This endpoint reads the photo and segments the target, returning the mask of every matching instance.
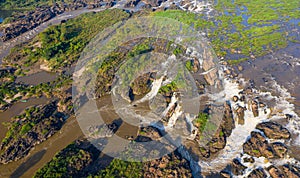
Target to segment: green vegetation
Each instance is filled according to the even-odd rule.
[[[42,48],[41,48],[35,53],[31,53],[28,55],[33,56],[31,60],[37,60],[36,56],[41,57],[48,62],[51,67],[55,69],[60,67],[64,67],[68,66],[73,63],[77,60],[81,52],[90,40],[98,33],[105,28],[123,19],[128,17],[128,14],[122,11],[116,9],[114,10],[107,10],[102,12],[96,13],[91,13],[85,14],[77,18],[68,21],[60,25],[51,27],[39,35],[39,40],[42,44]]]
[[[30,130],[31,130],[31,128],[36,124],[32,123],[28,123],[22,126],[20,131],[20,135],[24,135],[26,133]]]
[[[133,57],[144,53],[151,52],[149,51],[153,50],[151,46],[148,41],[146,41],[144,42],[133,47],[133,49],[126,55],[129,57]]]
[[[97,95],[100,96],[104,95],[105,93],[109,91],[109,86],[113,79],[113,71],[119,71],[117,75],[119,75],[122,80],[127,82],[123,82],[123,87],[125,87],[129,84],[133,82],[132,80],[136,77],[138,71],[146,71],[151,66],[158,65],[162,61],[161,59],[153,60],[148,60],[151,59],[147,55],[148,52],[162,53],[170,55],[175,51],[176,55],[181,55],[184,50],[184,48],[164,39],[148,38],[140,38],[117,47],[113,52],[104,57],[104,59],[101,64],[96,64],[92,66],[89,72],[97,72],[99,77],[97,81]],[[185,84],[185,80],[180,78],[176,78],[176,83],[177,87],[182,87],[187,84]],[[185,71],[181,70],[179,76]],[[124,50],[124,46],[126,46],[126,50]],[[123,64],[122,67],[118,65]],[[129,50],[128,47],[132,47]],[[127,45],[129,43],[132,45]]]
[[[190,71],[192,71],[193,67],[193,62],[190,60],[185,63],[185,67]]]
[[[153,170],[161,173],[161,177],[166,177],[171,174],[176,173],[180,177],[192,177],[189,165],[187,161],[179,155],[180,154],[176,151],[167,155],[162,158],[150,161],[140,162],[129,162],[117,159],[112,158],[102,154],[93,146],[85,141],[78,140],[73,143],[69,145],[61,151],[55,155],[50,162],[37,171],[34,177],[85,177],[94,178],[100,178],[128,177],[132,177],[136,178],[141,177],[145,177],[145,175],[153,175]],[[98,162],[99,157],[100,155],[101,163]],[[98,170],[94,169],[98,167]]]
[[[300,17],[300,13],[298,7],[300,2],[293,0],[288,2],[280,0],[267,0],[257,1],[245,0],[237,1],[226,0],[222,1],[218,1],[217,5],[214,7],[219,13],[212,18],[208,19],[202,15],[199,15],[178,10],[172,10],[153,12],[152,15],[157,16],[171,18],[190,25],[206,33],[209,39],[212,43],[212,46],[218,56],[229,60],[233,54],[237,54],[242,58],[235,61],[231,60],[230,63],[234,65],[244,61],[246,58],[262,56],[273,51],[286,47],[290,38],[289,39],[284,25],[278,25],[284,23],[288,23],[287,20],[298,18]]]
[[[70,85],[72,81],[70,75],[61,75],[56,79],[48,83],[43,83],[36,85],[31,86],[31,85],[20,84],[16,84],[13,78],[13,80],[0,83],[0,106],[1,106],[13,103],[21,100],[25,98],[34,97],[40,97],[44,95],[45,96],[49,98],[56,94],[59,89]]]
[[[84,14],[76,18],[68,20],[68,21],[59,25],[49,27],[43,32],[39,34],[37,38],[32,41],[31,43],[22,48],[18,47],[12,49],[11,54],[4,60],[8,63],[11,63],[17,61],[26,67],[32,66],[35,63],[39,61],[44,63],[51,69],[55,71],[62,68],[67,67],[76,62],[79,57],[81,52],[91,39],[105,28],[130,16],[125,12],[121,10],[117,9],[112,10],[108,10],[102,11],[98,13],[90,13]]]
[[[9,129],[5,137],[2,141],[3,146],[4,145],[7,145],[10,140],[16,139],[23,136],[24,135],[29,131],[31,130],[34,125],[38,122],[38,118],[34,118],[32,115],[34,114],[32,113],[36,113],[40,111],[40,109],[41,108],[37,107],[26,108],[23,114],[16,116],[15,120],[16,119],[23,119],[23,124],[19,123],[21,122],[16,122],[16,121],[9,124]]]
[[[185,52],[184,51],[182,48],[178,47],[177,47],[173,50],[173,54],[177,56]]]
[[[257,150],[253,149],[252,152],[256,154],[260,154],[259,150]]]
[[[35,173],[34,177],[69,177],[73,174],[79,174],[81,170],[92,162],[92,157],[94,157],[93,152],[89,150],[81,148],[75,143],[72,143],[59,153],[55,155],[53,159]]]
[[[169,10],[165,11],[158,11],[153,13],[152,15],[168,18],[175,19],[179,21],[187,24],[194,25],[195,28],[199,28],[201,29],[214,27],[215,26],[213,22],[214,21],[210,21],[202,19],[201,17],[204,17],[201,15],[197,15],[193,13],[179,10]]]
[[[224,132],[222,130],[219,132],[219,136],[222,137],[224,136]]]
[[[205,127],[209,117],[208,114],[204,113],[199,113],[197,117],[193,122],[195,126],[197,126],[200,133],[203,132],[203,131]]]
[[[117,176],[118,177],[133,177],[135,178],[142,177],[143,173],[143,163],[139,162],[128,162],[117,159],[114,159],[109,165],[109,166],[104,169],[99,171],[99,172],[96,176],[92,176],[90,177],[101,178],[113,178]]]
[[[240,63],[248,60],[247,58],[241,58],[237,60],[227,60],[228,64],[232,65],[236,65]]]
[[[163,86],[159,89],[159,93],[163,93],[164,94],[172,92],[179,90],[178,89],[175,82],[173,80],[172,82],[168,84]]]

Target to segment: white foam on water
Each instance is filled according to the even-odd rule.
[[[162,117],[166,116],[169,111],[173,106],[174,108],[175,103],[176,104],[178,100],[176,96],[176,94],[175,92],[171,98],[171,101],[168,106],[164,111],[165,112],[163,112],[161,117]]]
[[[197,116],[192,116],[188,113],[186,113],[185,116],[186,121],[188,125],[189,128],[190,126],[190,133],[191,133],[187,138],[187,139],[194,140],[197,134],[198,128],[195,127],[192,122],[193,122],[193,121],[196,117]]]
[[[246,141],[250,134],[255,128],[258,123],[259,123],[261,119],[265,118],[268,113],[269,115],[270,111],[266,114],[260,109],[259,116],[260,117],[255,118],[252,113],[249,107],[245,112],[245,124],[243,125],[237,125],[236,123],[236,127],[233,131],[230,137],[227,138],[227,142],[225,148],[221,151],[220,152],[218,157],[212,160],[208,161],[200,161],[199,164],[201,167],[202,171],[207,172],[214,171],[212,172],[219,171],[220,171],[229,163],[235,158],[239,156],[243,151],[242,146],[245,141]],[[234,95],[239,95],[237,94],[241,91],[239,88],[238,84],[231,81],[225,78],[224,83],[224,89],[223,94],[226,100],[230,100]],[[236,103],[231,103],[231,108],[235,108]],[[242,104],[247,107],[247,105],[240,103],[241,106]],[[238,116],[233,116],[236,117]]]
[[[235,158],[239,158],[243,154],[243,150],[242,146],[245,141],[250,137],[251,131],[254,131],[257,124],[263,122],[267,121],[271,113],[270,109],[265,107],[263,108],[259,108],[259,117],[254,117],[250,107],[246,103],[240,102],[236,103],[231,103],[231,108],[236,108],[239,106],[246,107],[245,115],[244,117],[245,121],[244,125],[236,125],[236,127],[233,131],[230,137],[227,138],[227,142],[225,147],[219,154],[215,159],[208,161],[200,161],[199,164],[203,172],[210,171],[214,172],[216,171],[220,171],[229,163]],[[253,92],[258,94],[259,97],[269,97],[269,99],[275,99],[275,109],[279,109],[282,110],[282,114],[278,113],[270,118],[277,118],[282,117],[283,114],[292,114],[294,117],[290,121],[287,127],[290,131],[298,133],[300,129],[298,128],[299,118],[294,111],[294,105],[287,101],[292,98],[289,92],[274,81],[274,87],[280,92],[281,96],[272,96],[270,92],[260,92],[254,89],[253,88]],[[231,99],[234,95],[238,95],[240,91],[238,84],[225,78],[224,83],[224,92],[219,94],[224,96],[226,100]],[[255,157],[256,161],[246,174],[249,174],[251,169],[252,170],[255,168],[262,167],[264,168],[270,166],[271,163],[262,157],[263,158],[256,158]],[[291,162],[291,159],[285,159],[282,159],[282,163],[286,163]],[[275,142],[283,142],[283,140],[270,140],[268,141]],[[235,119],[237,117],[234,113]]]
[[[272,116],[271,120],[275,120],[284,118],[286,114],[292,115],[292,118],[289,119],[288,123],[285,127],[291,132],[297,135],[298,135],[296,139],[293,140],[294,143],[300,145],[300,120],[299,116],[295,112],[295,106],[289,101],[294,99],[288,91],[287,89],[282,86],[280,86],[274,79],[273,81],[273,85],[271,86],[274,91],[280,95],[278,96],[274,96],[270,95],[268,96],[276,101],[276,106],[275,104],[274,110],[277,111],[276,115]]]
[[[227,142],[225,148],[219,152],[219,155],[215,158],[211,160],[207,161],[200,161],[199,164],[201,168],[202,172],[212,172],[221,171],[227,164],[231,163],[234,158],[240,158],[243,154],[242,158],[247,155],[243,153],[242,144],[250,137],[251,131],[254,131],[257,124],[263,122],[267,121],[271,113],[271,109],[267,108],[259,108],[259,117],[254,117],[250,107],[246,103],[240,102],[236,103],[231,103],[231,108],[237,108],[237,106],[245,106],[247,109],[244,117],[245,121],[245,125],[237,125],[236,123],[236,128],[232,132],[231,136],[227,138]],[[274,96],[269,92],[260,92],[254,89],[253,92],[258,94],[259,98],[267,97],[268,100],[275,100],[274,110],[279,111],[274,114],[270,119],[272,120],[276,119],[281,118],[287,114],[293,115],[286,127],[293,133],[300,134],[300,126],[299,128],[300,119],[294,111],[294,105],[288,101],[293,98],[291,95],[285,88],[281,86],[275,81],[271,88],[275,88],[279,96]],[[287,163],[298,164],[296,159],[290,158],[287,154],[286,158],[279,159],[275,160],[269,160],[263,157],[255,158],[255,163],[243,163],[248,167],[244,175],[236,177],[244,177],[250,173],[253,169],[260,168],[266,168],[273,164],[274,165],[282,165]],[[240,91],[238,84],[225,78],[224,83],[224,91],[218,95],[224,95],[226,100],[231,99],[234,95],[238,95]],[[283,142],[283,140],[273,140],[267,139],[271,142]],[[296,144],[300,144],[299,137],[295,140]],[[234,113],[235,119],[237,117]]]
[[[265,169],[271,166],[272,165],[273,165],[269,160],[264,157],[260,157],[258,158],[254,157],[255,162],[254,163],[246,162],[243,161],[243,158],[247,157],[251,157],[249,155],[245,154],[244,154],[240,160],[243,165],[247,166],[246,170],[245,171],[244,175],[234,176],[237,178],[242,178],[246,177],[255,169],[259,168],[263,168]],[[268,172],[265,171],[265,174],[266,172],[268,177],[269,177]]]
[[[278,166],[276,167],[281,166],[288,163],[299,167],[300,165],[299,161],[298,161],[295,159],[288,156],[288,155],[284,158],[274,160],[270,160],[264,157],[258,157],[260,158],[253,157],[255,161],[254,163],[246,162],[243,161],[243,158],[250,157],[252,157],[246,154],[244,154],[240,160],[243,165],[247,166],[244,175],[236,176],[235,177],[239,178],[243,178],[248,176],[254,169],[261,168],[268,169],[271,165]],[[270,174],[266,171],[265,172],[269,178]]]
[[[162,76],[162,77],[158,79],[153,81],[152,83],[152,87],[150,92],[145,95],[144,97],[139,100],[135,101],[134,104],[136,104],[151,100],[152,99],[156,96],[162,84],[164,76]]]
[[[177,119],[181,116],[183,112],[181,107],[180,105],[176,105],[178,106],[176,107],[174,112],[170,118],[168,122],[168,125],[166,126],[166,130],[171,129],[173,128],[176,123]]]

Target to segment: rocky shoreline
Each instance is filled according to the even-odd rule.
[[[21,34],[33,29],[37,27],[43,23],[65,12],[67,12],[77,10],[84,8],[86,8],[91,9],[100,7],[104,4],[102,0],[91,1],[85,0],[76,0],[70,4],[62,3],[56,3],[52,6],[48,6],[38,7],[34,10],[27,12],[20,12],[19,15],[14,15],[13,20],[7,24],[0,26],[0,31],[2,31],[2,33],[1,40],[5,42],[18,36]],[[107,6],[109,6],[113,5],[110,0],[106,4],[112,4]]]
[[[226,151],[231,151],[225,148],[227,137],[223,139],[225,141],[220,140],[214,144],[210,142],[209,147],[205,149],[202,148],[202,157],[199,161],[200,165],[199,171],[208,166],[212,166],[209,172],[204,172],[205,176],[210,176],[233,177],[237,176],[250,177],[257,177],[262,178],[270,176],[275,178],[280,177],[299,177],[299,165],[296,160],[289,157],[290,150],[291,134],[289,130],[277,122],[269,119],[270,116],[263,116],[264,113],[269,113],[267,104],[262,102],[263,97],[259,97],[254,93],[258,92],[253,87],[245,86],[245,82],[238,82],[240,86],[246,87],[236,95],[232,94],[230,102],[232,107],[231,114],[234,119],[233,127],[241,127],[238,125],[244,125],[250,113],[255,118],[264,118],[263,121],[258,122],[248,138],[246,139],[239,156],[238,156],[232,160],[231,164],[222,166],[218,163],[218,157],[225,158],[220,154],[226,154]],[[219,142],[220,149],[216,152],[212,149],[211,145],[218,145]],[[223,167],[223,170],[215,173],[214,166],[219,166]],[[231,77],[232,82],[239,81],[237,74],[235,77]],[[230,69],[230,72],[226,72],[229,78],[231,73],[234,73],[234,70]],[[255,168],[255,165],[264,165],[261,167]],[[273,116],[279,113],[272,112]],[[266,162],[262,164],[261,159]],[[286,160],[280,163],[280,160]],[[227,105],[226,109],[231,105]],[[191,155],[195,155],[192,151]],[[217,171],[219,168],[215,167]],[[230,68],[228,65],[226,68]],[[236,135],[237,138],[240,135]]]
[[[30,150],[40,143],[46,141],[50,137],[60,130],[63,125],[68,117],[72,114],[72,110],[68,109],[71,104],[70,97],[67,97],[68,94],[58,97],[58,99],[51,101],[44,105],[35,106],[27,109],[22,113],[14,118],[9,125],[9,130],[6,136],[2,141],[0,145],[0,164],[6,164],[13,161],[16,161],[28,155]]]

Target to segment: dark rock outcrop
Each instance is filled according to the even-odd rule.
[[[38,107],[30,114],[30,118],[23,119],[27,114],[20,115],[21,120],[16,119],[16,120],[11,127],[14,126],[14,130],[11,132],[16,132],[10,136],[5,138],[5,141],[2,142],[1,146],[0,163],[5,164],[9,162],[17,160],[26,156],[33,147],[38,144],[44,141],[48,138],[54,134],[63,126],[64,120],[65,115],[57,111],[57,102],[51,102],[43,106]]]
[[[244,117],[246,108],[239,106],[238,109],[237,108],[235,112],[237,113],[238,119],[238,124],[243,125],[244,125],[245,121]]]
[[[274,166],[270,166],[268,169],[268,171],[271,177],[274,178],[285,178],[285,176],[281,170]]]
[[[272,152],[269,151],[271,149],[268,145],[268,143],[267,141],[260,133],[256,132],[251,132],[251,138],[243,144],[243,148],[244,152],[252,156],[259,157],[263,155],[267,157],[273,156]],[[266,151],[267,149],[268,151]]]
[[[267,176],[267,175],[263,169],[259,168],[260,169],[256,169],[251,172],[248,176],[248,178],[266,178]]]
[[[285,164],[287,165],[283,165],[283,171],[287,177],[292,178],[299,178],[300,176],[300,168],[299,168],[295,166],[290,164]]]
[[[252,101],[251,103],[251,107],[254,117],[258,117],[259,115],[258,106],[258,102],[256,101]]]
[[[291,135],[289,131],[285,128],[280,125],[280,124],[273,122],[263,122],[265,123],[261,123],[256,126],[256,129],[258,129],[264,132],[264,133],[268,138],[275,139],[289,139]]]
[[[143,168],[144,166],[143,173],[143,177],[147,178],[156,177],[192,177],[191,168],[190,170],[189,162],[185,159],[176,151],[159,159],[154,160],[147,162],[144,163]]]
[[[223,178],[231,178],[232,177],[230,173],[226,171],[221,171],[220,174]]]
[[[235,175],[243,175],[245,170],[247,167],[242,164],[238,159],[234,159],[231,165],[232,167],[232,173]]]
[[[238,96],[233,96],[232,100],[235,102],[237,102],[239,100]]]
[[[20,14],[13,17],[14,20],[10,23],[5,25],[0,31],[2,31],[2,33],[1,40],[6,41],[16,37],[23,33],[30,30],[47,21],[58,15],[68,11],[71,11],[79,9],[86,7],[91,9],[92,8],[96,8],[101,6],[102,0],[97,0],[93,1],[87,0],[74,0],[73,2],[69,4],[61,3],[56,3],[51,6],[47,6],[37,7],[34,11],[24,12]]]
[[[132,91],[134,95],[142,95],[147,93],[150,92],[151,88],[152,81],[154,80],[153,75],[154,77],[154,73],[146,73],[146,74],[139,76],[135,79],[131,85]]]
[[[215,153],[222,149],[226,146],[226,138],[224,134],[223,135],[221,134],[214,136],[210,142],[209,143],[209,149],[211,153]],[[218,133],[223,132],[219,130],[219,131],[216,132]]]
[[[131,8],[136,6],[140,1],[141,0],[129,0],[129,2],[128,0],[124,6],[126,8]]]
[[[150,5],[152,7],[156,7],[160,6],[163,2],[167,1],[165,0],[143,0],[144,3]]]
[[[273,143],[271,144],[264,138],[265,137],[258,132],[253,132],[255,131],[251,132],[251,138],[248,140],[243,144],[243,148],[244,152],[252,156],[259,157],[263,156],[267,158],[282,157],[286,154],[287,150],[287,147],[282,143]]]
[[[278,157],[283,158],[286,154],[288,150],[286,146],[282,143],[278,142],[274,142],[276,143],[271,143],[271,145],[275,153]]]
[[[247,162],[254,163],[255,161],[253,157],[247,157],[242,160],[245,162]]]
[[[224,105],[224,112],[223,121],[221,125],[222,127],[223,132],[227,138],[228,137],[231,135],[232,131],[235,127],[235,123],[234,122],[232,109],[230,105],[230,103],[226,102]]]

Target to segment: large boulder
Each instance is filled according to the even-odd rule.
[[[287,148],[284,144],[279,142],[274,142],[276,143],[272,143],[271,145],[273,149],[274,150],[276,155],[281,158],[283,158],[286,154],[288,149]]]
[[[253,170],[248,176],[248,178],[266,178],[267,176],[267,175],[263,169],[261,168],[260,168]]]
[[[274,166],[270,166],[268,169],[268,171],[271,177],[274,178],[285,178],[285,176],[281,170]]]
[[[266,139],[261,133],[253,131],[252,133],[251,131],[251,138],[248,140],[243,144],[243,148],[244,152],[252,156],[259,157],[263,156],[267,158],[280,158],[284,157],[287,152],[287,148],[283,143],[277,142],[273,143],[269,143]]]
[[[215,153],[222,149],[226,146],[226,138],[224,134],[223,135],[221,134],[217,134],[217,135],[213,137],[209,144],[209,149],[211,153]],[[223,132],[219,130],[219,131],[216,132],[219,133],[221,132],[221,133]]]
[[[258,106],[258,102],[256,101],[252,101],[251,103],[251,107],[254,117],[258,117],[259,115]]]
[[[275,156],[273,149],[266,139],[258,132],[253,132],[255,131],[251,132],[251,138],[248,140],[243,144],[243,148],[244,152],[252,156],[259,157],[263,156],[269,158],[274,158]]]
[[[283,170],[287,177],[292,178],[299,178],[300,176],[300,168],[297,167],[293,165],[287,164],[285,165],[283,165]]]
[[[152,81],[154,80],[153,75],[154,77],[155,73],[146,73],[146,74],[139,76],[135,79],[131,85],[132,91],[134,95],[142,95],[147,93],[150,92],[151,88]]]
[[[238,159],[234,159],[232,163],[231,162],[232,169],[232,173],[235,175],[243,175],[245,170],[247,167],[242,164]]]
[[[285,128],[280,125],[280,124],[273,122],[263,122],[265,123],[261,123],[256,126],[256,129],[263,131],[266,136],[271,139],[289,139],[291,136],[290,132]]]
[[[243,125],[244,125],[245,122],[244,117],[246,108],[239,106],[236,110],[236,111],[238,118],[238,124]]]
[[[232,131],[235,127],[235,123],[234,122],[232,109],[230,105],[231,104],[226,102],[224,105],[224,110],[223,123],[222,121],[221,126],[226,137],[229,137],[231,135]]]

